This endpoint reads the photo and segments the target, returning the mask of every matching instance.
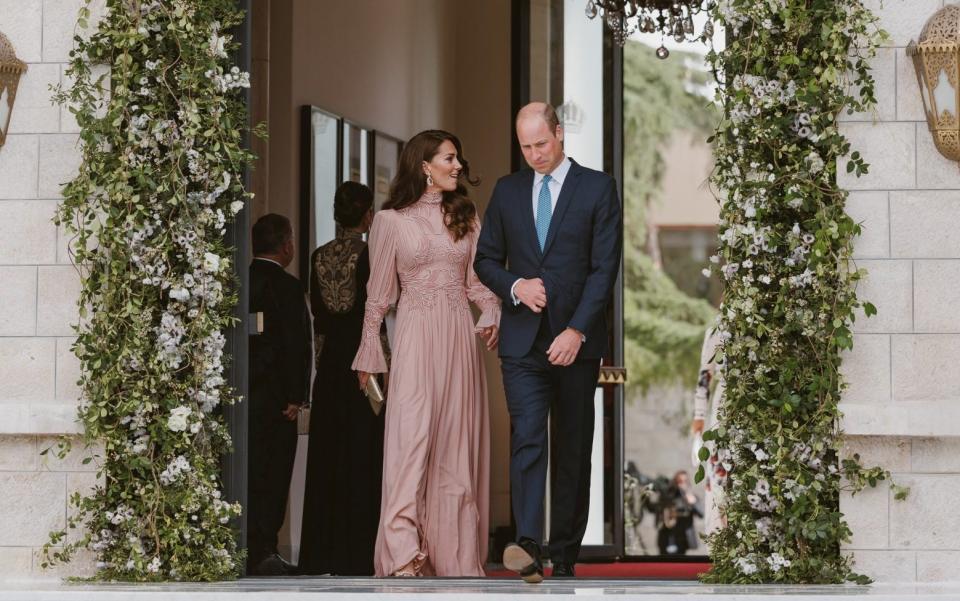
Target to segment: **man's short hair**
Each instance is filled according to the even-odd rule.
[[[262,216],[252,227],[252,239],[253,251],[254,255],[267,254],[273,254],[280,251],[282,245],[290,239],[293,233],[291,223],[287,217],[273,213]]]
[[[558,115],[554,107],[549,103],[543,103],[544,107],[543,111],[540,114],[541,118],[546,122],[551,132],[556,132],[556,128],[561,125],[559,119]],[[515,121],[519,121],[521,113],[518,113]]]

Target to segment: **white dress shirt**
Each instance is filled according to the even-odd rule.
[[[280,263],[272,259],[271,259],[264,257],[254,257],[253,261],[254,260],[269,262],[281,267],[283,269],[285,269]]]

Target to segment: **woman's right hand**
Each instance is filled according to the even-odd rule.
[[[371,376],[370,372],[358,371],[357,373],[359,382],[359,386],[360,390],[365,390],[368,381]]]
[[[704,419],[698,419],[694,419],[692,423],[691,430],[694,434],[702,434],[704,430]]]

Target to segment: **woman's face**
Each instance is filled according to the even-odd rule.
[[[445,140],[438,148],[436,153],[429,162],[423,161],[424,174],[432,177],[434,189],[449,192],[456,190],[462,166],[458,158],[456,148],[450,140]]]

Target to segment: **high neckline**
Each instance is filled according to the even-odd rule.
[[[420,202],[427,204],[438,204],[442,201],[443,197],[442,192],[431,192],[427,191],[420,197]]]
[[[362,240],[363,236],[363,233],[353,230],[342,227],[338,225],[336,229],[336,239],[358,239]]]

